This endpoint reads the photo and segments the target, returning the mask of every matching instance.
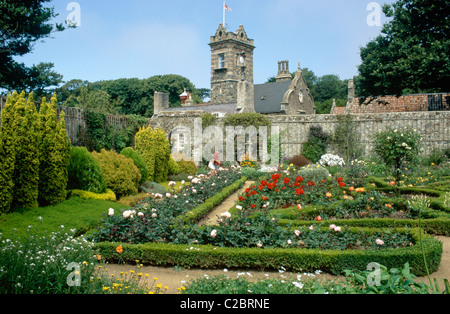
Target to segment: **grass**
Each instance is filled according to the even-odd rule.
[[[85,200],[78,197],[73,197],[59,204],[31,209],[17,209],[14,213],[6,214],[0,216],[0,232],[3,238],[15,239],[24,238],[27,234],[29,226],[35,227],[38,223],[38,217],[42,217],[42,221],[39,223],[40,232],[44,233],[58,230],[62,224],[66,229],[77,229],[76,235],[82,234],[93,228],[97,225],[103,214],[107,214],[109,207],[118,210],[127,207],[122,204],[115,202],[99,200]]]

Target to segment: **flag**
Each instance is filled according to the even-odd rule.
[[[232,10],[228,5],[227,7],[226,3],[224,3],[224,9],[228,11],[232,11]]]

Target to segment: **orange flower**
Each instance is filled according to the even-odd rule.
[[[99,254],[97,255],[96,256],[97,260],[101,260],[101,255]]]
[[[390,208],[392,208],[392,205],[390,204],[385,204],[385,207]]]
[[[331,196],[333,195],[329,192],[325,194],[327,195],[326,196],[329,198],[333,197]]]
[[[315,220],[321,222],[319,221],[323,221],[322,220],[321,216],[318,216],[318,218],[317,216]]]
[[[391,181],[389,184],[392,186],[396,185],[395,184],[395,181]]]
[[[349,188],[349,191],[354,191],[355,189],[353,186]]]
[[[118,253],[120,254],[123,253],[123,247],[120,245],[116,247],[117,254]]]
[[[300,204],[297,205],[298,210],[301,210],[302,209],[302,205]]]

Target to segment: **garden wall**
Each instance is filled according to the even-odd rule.
[[[437,112],[380,113],[374,114],[360,114],[350,115],[353,131],[352,140],[356,141],[362,145],[364,155],[370,154],[372,147],[372,136],[377,132],[386,130],[388,127],[400,129],[406,127],[410,127],[420,132],[423,137],[423,143],[424,153],[428,153],[434,148],[445,148],[450,146],[450,112],[446,111],[440,111]],[[324,131],[333,135],[343,116],[333,115],[300,115],[296,116],[268,115],[271,121],[273,126],[279,126],[281,135],[281,144],[283,157],[289,157],[296,154],[300,154],[302,146],[307,140],[309,130],[311,126],[321,126]],[[188,112],[163,112],[156,118],[149,121],[153,127],[159,126],[164,129],[170,138],[174,131],[184,129],[189,131],[193,150],[194,135],[194,118],[201,118],[201,112],[197,112],[189,114]],[[224,118],[218,118],[216,121],[219,125],[223,123]],[[330,146],[330,153],[334,149]]]

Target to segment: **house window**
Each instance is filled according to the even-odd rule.
[[[225,68],[225,54],[219,54],[218,56],[219,60],[219,64],[218,65],[219,69],[221,69]]]
[[[181,133],[179,133],[178,136],[177,147],[177,151],[180,153],[184,152],[185,144],[185,134]]]

